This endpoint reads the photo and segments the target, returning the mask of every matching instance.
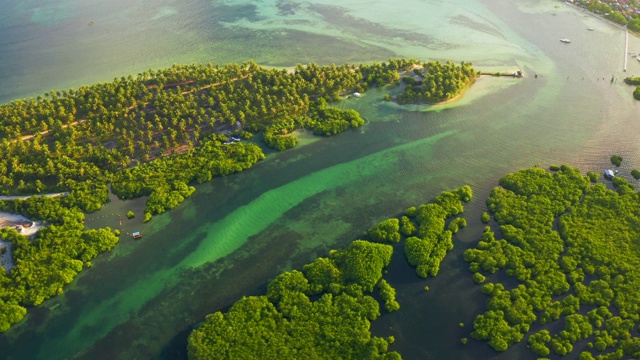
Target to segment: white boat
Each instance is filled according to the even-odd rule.
[[[571,40],[566,38],[562,38],[564,39],[560,39],[561,42],[566,43],[571,43]]]
[[[588,31],[594,31],[594,29],[592,28],[587,28]]]
[[[639,57],[638,55],[637,60],[640,61],[640,56]]]

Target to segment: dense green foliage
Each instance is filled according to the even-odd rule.
[[[190,359],[253,359],[257,358],[282,359],[304,358],[319,359],[401,359],[398,353],[386,351],[392,340],[370,336],[370,323],[380,315],[379,305],[375,299],[364,293],[373,291],[373,286],[381,280],[383,270],[390,262],[392,251],[391,246],[356,240],[346,250],[333,250],[328,258],[320,258],[305,266],[303,272],[293,271],[281,274],[269,284],[266,296],[246,297],[234,304],[228,312],[208,315],[204,324],[192,332],[189,338],[188,350]],[[385,282],[379,284],[382,297],[388,299],[388,309],[395,309],[395,291]],[[310,296],[323,293],[317,300],[311,301]]]
[[[447,230],[454,234],[458,233],[461,229],[467,226],[467,222],[465,218],[463,218],[459,217],[452,220],[449,224],[447,228]]]
[[[183,188],[192,181],[208,181],[213,176],[228,174],[248,168],[264,156],[255,145],[229,142],[222,134],[236,133],[246,139],[250,134],[243,129],[254,132],[266,129],[264,139],[268,145],[280,150],[296,146],[297,139],[283,135],[299,127],[308,127],[318,134],[333,135],[352,127],[361,126],[365,122],[356,111],[330,108],[325,100],[339,100],[341,94],[365,90],[371,85],[380,86],[398,80],[398,72],[416,64],[417,60],[393,59],[388,62],[365,65],[319,66],[315,64],[299,65],[292,71],[262,68],[253,62],[225,65],[176,65],[166,69],[146,71],[138,75],[118,78],[111,82],[62,91],[53,91],[33,99],[16,101],[0,106],[0,194],[26,194],[65,191],[72,192],[65,201],[88,212],[98,210],[107,199],[108,183],[112,180],[118,195],[126,199],[147,194],[155,198],[147,204],[146,214],[154,214],[173,207],[192,192]],[[154,190],[141,181],[153,179]]]
[[[110,250],[117,244],[118,238],[111,229],[85,230],[83,224],[84,214],[76,209],[70,209],[62,205],[62,199],[58,198],[32,197],[26,200],[10,201],[0,201],[0,210],[23,215],[33,220],[43,220],[49,225],[37,232],[33,239],[28,239],[12,228],[0,228],[0,238],[11,244],[14,266],[8,274],[0,270],[0,333],[8,330],[10,326],[20,321],[26,313],[25,306],[37,306],[50,297],[62,294],[64,285],[69,284],[88,262],[100,253]]]
[[[337,134],[353,127],[358,127],[364,125],[365,122],[357,111],[353,110],[345,110],[328,107],[324,101],[324,99],[320,99],[317,104],[311,107],[309,126],[313,130],[314,134],[328,136]]]
[[[600,174],[596,172],[592,171],[588,171],[590,172],[587,172],[587,176],[590,182],[592,183],[596,183],[600,177]]]
[[[417,230],[417,229],[415,225],[411,220],[410,218],[406,216],[402,216],[400,220],[400,224],[401,226],[400,230],[403,235],[406,236],[411,236],[415,234]]]
[[[619,13],[614,11],[615,12],[612,12],[606,17],[610,20],[621,25],[627,25],[628,21],[625,17],[625,16]]]
[[[459,65],[449,61],[444,64],[439,61],[421,63],[422,69],[415,69],[414,72],[417,76],[418,80],[413,77],[408,77],[402,78],[407,85],[405,89],[401,94],[397,95],[397,101],[402,104],[409,103],[436,103],[446,101],[451,99],[458,95],[462,90],[474,81],[478,75],[470,63],[463,62]]]
[[[608,19],[621,25],[627,25],[628,21],[626,17],[622,14],[610,6],[614,4],[611,1],[609,5],[603,2],[597,1],[585,1],[580,1],[588,10],[597,14],[604,15]]]
[[[369,330],[370,323],[380,315],[380,305],[371,295],[377,287],[380,298],[388,312],[400,310],[400,304],[395,300],[396,290],[383,278],[383,271],[390,263],[393,250],[392,246],[356,239],[346,250],[331,250],[328,257],[321,257],[304,266],[301,272],[295,270],[281,274],[268,284],[266,296],[246,297],[234,304],[228,312],[208,315],[205,322],[190,334],[188,349],[189,359],[251,359],[255,358],[282,359],[401,359],[397,352],[388,352],[388,345],[394,342],[393,336],[386,339],[371,337]],[[373,242],[396,243],[401,240],[400,230],[406,237],[417,233],[424,237],[437,236],[448,239],[447,246],[451,241],[451,231],[445,229],[445,219],[463,211],[462,199],[469,200],[472,195],[471,187],[466,186],[450,192],[444,192],[436,198],[434,203],[406,210],[400,221],[396,218],[385,220],[373,227],[366,233]],[[433,255],[420,253],[415,258],[428,257],[429,266],[438,267],[444,254]],[[440,212],[438,218],[429,218],[429,205]],[[458,218],[450,223],[459,228],[467,224],[464,219]],[[418,231],[410,217],[416,216],[420,226]]]
[[[628,77],[624,79],[624,82],[630,85],[640,85],[640,77]]]
[[[467,250],[464,256],[474,274],[487,273],[489,282],[482,286],[482,292],[490,296],[487,305],[487,311],[476,318],[472,337],[487,341],[496,350],[503,351],[513,344],[520,341],[536,322],[545,327],[528,338],[528,345],[538,356],[547,356],[552,352],[559,355],[571,354],[582,339],[588,341],[587,348],[581,350],[580,359],[640,357],[640,338],[635,330],[640,322],[640,237],[640,196],[625,180],[615,191],[607,189],[604,184],[591,185],[576,169],[563,165],[557,173],[550,174],[538,168],[528,169],[504,177],[490,195],[486,204],[500,226],[501,240],[487,227],[476,248]],[[492,274],[501,271],[518,280],[518,285],[510,289],[501,283],[491,282]]]
[[[633,94],[634,99],[639,100],[640,100],[640,77],[628,77],[624,79],[624,80],[626,84],[636,86],[634,91]],[[634,19],[639,22],[640,22],[640,19]]]
[[[307,123],[306,118],[297,118],[295,119],[279,120],[264,129],[263,136],[263,140],[268,147],[281,151],[297,146],[298,140],[297,138],[290,133],[298,129],[304,128]]]
[[[393,218],[384,221],[373,227],[369,230],[366,234],[372,241],[385,243],[386,242],[391,243],[395,243],[399,242],[401,238],[400,231],[400,223],[397,218]],[[409,222],[411,221],[407,218],[406,218]]]
[[[610,160],[613,165],[620,166],[623,160],[621,156],[617,155],[612,155],[614,156],[611,156]]]
[[[394,288],[389,285],[384,279],[381,279],[378,285],[380,291],[380,295],[382,299],[385,303],[385,309],[389,312],[391,312],[399,310],[400,306],[398,302],[395,299],[396,292]]]
[[[632,177],[636,180],[640,179],[640,170],[636,169],[633,169],[631,172]]]
[[[640,18],[634,18],[630,20],[629,20],[627,24],[627,27],[631,30],[635,32],[640,33]],[[640,85],[640,80],[639,83]]]
[[[446,220],[463,212],[463,201],[469,201],[473,195],[470,187],[465,186],[459,189],[448,192],[444,192],[437,197],[433,203],[425,204],[412,211],[418,225],[417,235],[408,238],[405,243],[405,254],[408,261],[412,266],[416,266],[416,272],[421,277],[434,276],[438,274],[440,264],[447,252],[453,249],[452,229],[446,229]],[[454,227],[456,231],[462,223],[456,223]]]
[[[145,212],[153,215],[161,213],[168,209],[174,208],[192,194],[196,190],[189,183],[196,181],[200,183],[211,180],[214,176],[222,176],[249,168],[260,160],[264,159],[264,155],[257,145],[250,143],[235,143],[224,146],[221,136],[213,135],[209,139],[202,141],[200,146],[181,155],[164,157],[138,166],[121,170],[113,176],[112,185],[112,191],[121,198],[128,199],[139,197],[144,195],[148,196]]]

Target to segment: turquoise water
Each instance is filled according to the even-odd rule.
[[[470,225],[455,238],[456,249],[447,258],[437,279],[420,280],[406,264],[399,248],[390,271],[390,283],[397,288],[401,311],[381,317],[373,326],[375,334],[396,336],[394,347],[408,359],[485,358],[495,356],[486,345],[473,342],[463,348],[457,340],[469,334],[473,317],[485,302],[468,275],[460,254],[477,239],[484,199],[501,176],[524,167],[568,162],[587,170],[603,171],[612,153],[623,155],[626,169],[639,167],[637,105],[622,80],[611,85],[609,78],[640,73],[640,63],[630,57],[628,73],[623,73],[624,34],[618,29],[555,1],[469,0],[462,2],[404,0],[392,3],[346,0],[337,5],[329,1],[146,1],[82,2],[65,1],[13,2],[1,0],[0,33],[0,101],[98,81],[174,63],[243,61],[249,59],[271,66],[288,66],[311,61],[326,63],[382,61],[392,56],[471,61],[484,71],[524,70],[526,79],[482,77],[459,101],[443,106],[399,106],[382,100],[383,94],[394,89],[373,90],[337,106],[358,109],[367,120],[366,126],[331,138],[317,140],[303,134],[303,146],[281,153],[272,153],[253,169],[199,186],[196,195],[176,209],[143,225],[138,217],[123,224],[127,232],[142,230],[146,236],[137,242],[125,236],[113,253],[102,257],[60,296],[29,312],[27,320],[0,337],[0,357],[14,359],[60,358],[113,359],[150,358],[184,358],[187,333],[208,313],[228,307],[241,296],[262,292],[267,281],[283,270],[299,266],[360,236],[371,224],[435,197],[439,192],[469,183],[477,195],[467,208]],[[131,209],[140,214],[145,199],[128,202],[114,201],[87,222],[87,226],[119,226],[117,214]],[[504,358],[529,357],[520,346],[500,356]],[[640,40],[631,37],[630,51],[640,51]],[[565,36],[573,40],[568,46],[557,41]]]

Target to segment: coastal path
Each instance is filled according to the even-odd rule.
[[[60,193],[39,194],[32,195],[18,196],[10,196],[0,195],[0,200],[22,200],[27,199],[34,196],[39,197],[54,197],[65,196],[69,194],[69,192],[58,192]]]

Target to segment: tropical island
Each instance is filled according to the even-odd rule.
[[[306,128],[321,136],[334,135],[366,123],[358,112],[329,106],[347,95],[399,82],[399,72],[421,64],[415,59],[393,59],[382,63],[337,66],[299,65],[292,71],[262,68],[253,62],[224,65],[188,65],[144,72],[136,76],[119,77],[110,82],[61,91],[51,91],[34,99],[14,101],[0,107],[0,195],[28,195],[0,200],[0,211],[20,216],[44,225],[36,233],[21,233],[14,223],[7,223],[0,231],[2,256],[10,260],[6,271],[0,271],[0,333],[5,331],[25,317],[26,307],[39,305],[46,299],[63,293],[65,286],[100,253],[111,250],[119,241],[120,230],[107,228],[87,230],[84,225],[85,214],[97,211],[107,202],[109,190],[123,200],[147,196],[143,221],[149,221],[152,216],[174,208],[195,192],[194,184],[250,168],[265,157],[261,144],[281,151],[296,146],[297,140],[291,133],[297,129]],[[424,276],[437,274],[437,264],[451,246],[449,237],[434,239],[439,260],[432,260],[424,246],[411,250],[412,262]],[[471,69],[469,63],[459,67],[447,62],[447,67],[437,75],[444,79],[442,72]],[[47,193],[65,194],[53,197],[29,196]],[[387,295],[392,291],[381,285]],[[262,139],[253,138],[261,131]],[[447,96],[456,96],[448,90]]]
[[[193,193],[192,181],[200,183],[249,168],[265,157],[262,150],[255,142],[242,142],[262,130],[264,145],[280,150],[294,147],[298,140],[289,133],[300,128],[310,128],[315,134],[329,136],[363,125],[364,121],[357,112],[328,106],[329,102],[339,100],[343,95],[364,91],[371,86],[382,86],[399,82],[399,71],[415,67],[419,62],[413,59],[392,59],[387,62],[364,65],[298,66],[292,71],[263,68],[252,62],[222,66],[204,65],[177,66],[116,79],[112,82],[62,91],[53,91],[33,99],[15,101],[0,107],[0,194],[34,194],[69,191],[63,202],[87,212],[97,211],[107,199],[108,185],[119,198],[126,199],[148,196],[145,219],[173,208]],[[435,63],[425,63],[426,99],[445,100],[455,96],[469,80],[474,71],[469,64],[443,66]],[[424,101],[411,95],[413,86],[400,95],[407,102]]]

